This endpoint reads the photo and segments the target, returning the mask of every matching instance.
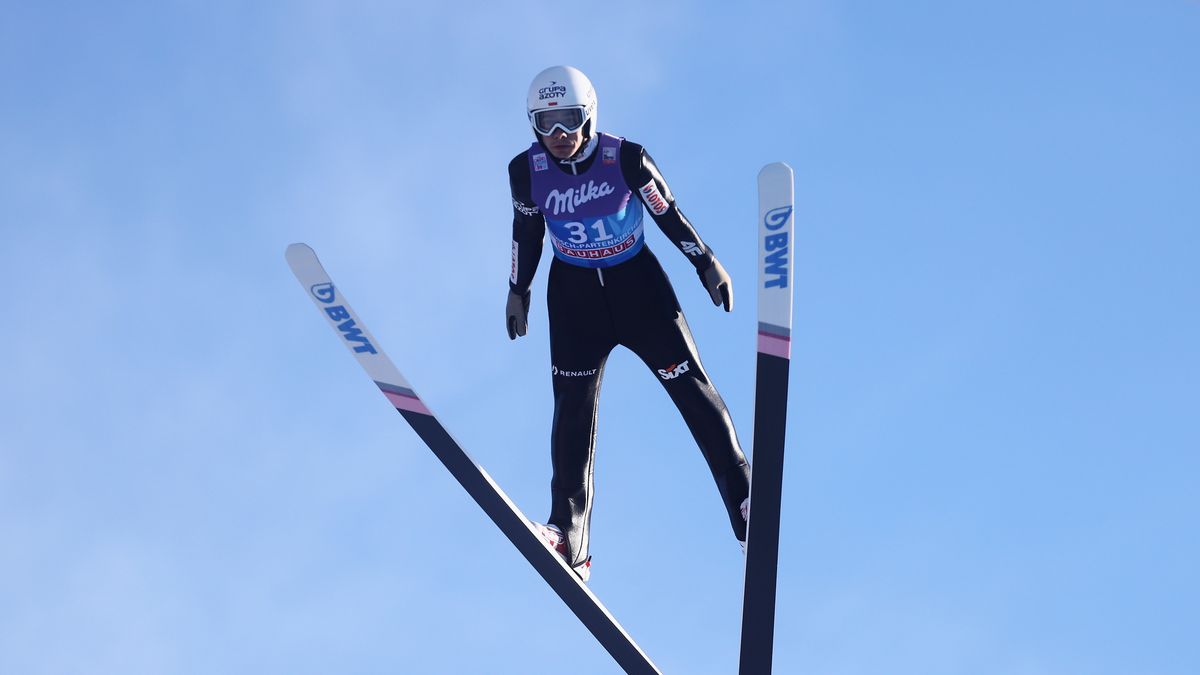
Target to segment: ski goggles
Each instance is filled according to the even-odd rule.
[[[559,108],[551,108],[535,111],[530,116],[534,129],[542,135],[550,135],[556,128],[568,133],[576,132],[584,125],[586,118],[584,107],[580,106]]]

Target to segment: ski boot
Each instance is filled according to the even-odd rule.
[[[566,539],[559,527],[552,524],[541,524],[533,521],[534,528],[544,539],[551,549],[560,555],[566,561],[567,552]],[[590,579],[590,555],[584,562],[570,568],[585,583]]]

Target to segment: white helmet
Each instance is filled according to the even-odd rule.
[[[551,66],[534,77],[529,89],[527,99],[527,110],[530,122],[536,134],[547,136],[557,128],[569,133],[582,129],[586,139],[596,131],[597,100],[592,83],[582,72],[572,66]]]

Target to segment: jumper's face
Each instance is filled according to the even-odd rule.
[[[550,134],[542,135],[543,142],[556,159],[567,159],[573,156],[582,148],[583,142],[582,128],[569,133],[559,128],[555,128]]]

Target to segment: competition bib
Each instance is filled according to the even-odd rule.
[[[568,174],[550,164],[555,161],[536,141],[529,151],[532,197],[546,219],[556,256],[565,262],[582,267],[599,268],[615,265],[635,255],[643,244],[643,213],[640,201],[635,198],[626,184],[619,165],[620,138],[601,133],[596,151],[597,155],[587,172],[576,176]]]

